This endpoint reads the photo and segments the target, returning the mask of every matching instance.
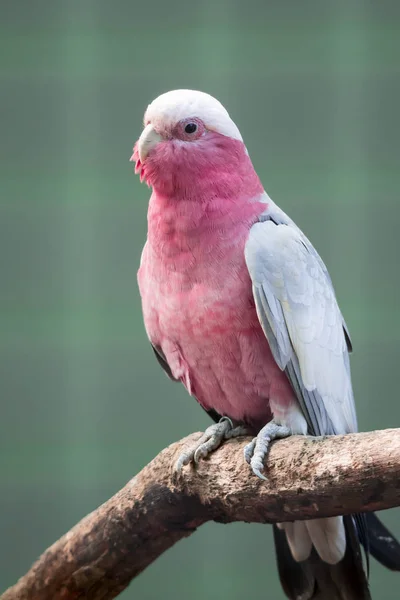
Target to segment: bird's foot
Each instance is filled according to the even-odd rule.
[[[189,450],[182,453],[177,462],[175,468],[176,471],[180,472],[183,466],[187,465],[193,461],[196,465],[201,458],[207,457],[210,453],[218,448],[224,440],[248,434],[248,430],[243,426],[240,425],[235,427],[232,422],[228,417],[222,417],[219,422],[208,427],[204,433],[196,443],[194,447]]]
[[[253,473],[263,480],[268,480],[262,473],[264,469],[264,460],[271,442],[275,440],[287,437],[291,435],[291,430],[285,426],[277,424],[272,420],[260,430],[260,431],[255,439],[244,447],[244,457],[251,467]]]

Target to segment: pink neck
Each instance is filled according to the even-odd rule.
[[[208,202],[213,197],[224,199],[243,197],[254,198],[263,191],[263,187],[254,169],[243,142],[215,133],[209,133],[206,143],[194,143],[188,147],[176,140],[159,144],[155,152],[147,158],[145,164],[141,166],[143,170],[143,176],[147,182],[159,196],[172,197],[177,201],[181,199]]]
[[[266,208],[265,203],[260,200],[263,188],[242,142],[215,134],[214,138],[204,147],[191,148],[189,153],[179,146],[174,149],[167,145],[159,150],[160,154],[146,162],[145,178],[153,188],[148,211],[148,239],[151,249],[165,261],[170,261],[177,270],[206,254],[218,257],[218,252],[225,252],[247,238],[248,230]]]

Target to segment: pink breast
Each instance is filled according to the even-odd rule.
[[[258,429],[272,418],[268,399],[272,398],[284,405],[292,401],[293,393],[286,377],[276,365],[257,317],[251,290],[251,284],[244,261],[241,267],[232,268],[231,262],[227,260],[220,263],[221,272],[220,279],[209,278],[200,283],[182,285],[182,277],[172,273],[167,280],[159,274],[155,277],[155,263],[143,264],[139,276],[146,328],[151,342],[162,348],[173,373],[206,409],[213,409],[238,421],[246,421]]]

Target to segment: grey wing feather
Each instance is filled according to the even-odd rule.
[[[290,226],[297,230],[309,251],[315,256],[333,291],[334,290],[332,281],[328,271],[321,257],[308,239],[300,229],[288,215],[273,202],[265,191],[263,195],[267,206],[266,211],[261,215],[260,219],[261,223],[267,220],[271,220],[278,225],[279,224],[285,224]],[[350,354],[353,350],[349,329],[342,315],[342,322],[346,340],[347,347]]]
[[[258,316],[276,362],[289,378],[308,423],[310,432],[317,435],[357,431],[357,424],[351,382],[348,352],[349,337],[335,297],[333,287],[325,266],[313,247],[296,225],[277,207],[271,203],[261,221],[252,227],[245,250],[246,263],[252,280],[254,298]]]

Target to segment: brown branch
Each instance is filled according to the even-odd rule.
[[[273,444],[268,460],[268,483],[252,475],[243,459],[244,438],[227,442],[206,461],[202,461],[197,469],[186,467],[178,478],[172,469],[180,453],[197,439],[200,434],[194,434],[165,449],[118,493],[79,523],[46,551],[20,581],[4,593],[0,600],[70,600],[74,599],[105,600],[113,598],[123,591],[131,580],[174,543],[194,532],[197,527],[210,520],[226,523],[236,521],[256,522],[260,523],[303,519],[384,509],[400,505],[400,429],[322,438],[293,437]]]

